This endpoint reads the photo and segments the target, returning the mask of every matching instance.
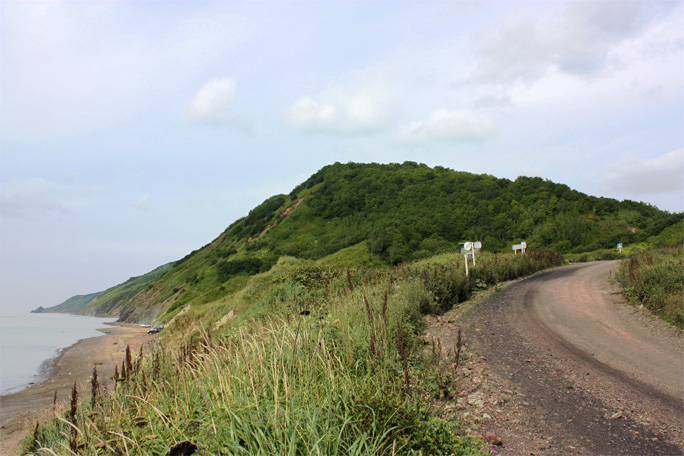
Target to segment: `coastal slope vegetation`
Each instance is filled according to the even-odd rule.
[[[100,292],[83,295],[76,295],[57,305],[47,308],[39,307],[31,312],[34,313],[58,313],[77,314],[100,294]]]
[[[461,349],[443,354],[440,341],[422,339],[426,314],[440,314],[466,300],[477,290],[563,263],[563,257],[550,251],[531,251],[524,255],[483,253],[466,277],[462,255],[446,254],[392,268],[345,267],[325,265],[311,260],[282,257],[269,271],[249,277],[240,296],[229,302],[213,304],[231,318],[208,327],[195,309],[178,317],[167,329],[173,334],[185,334],[184,339],[141,349],[137,356],[128,349],[125,361],[112,372],[94,369],[89,387],[73,391],[69,408],[36,425],[23,442],[23,453],[160,455],[164,454],[299,455],[430,455],[434,454],[489,455],[486,443],[463,428],[453,410],[443,408],[444,401],[454,397]]]
[[[409,162],[401,164],[377,164],[337,163],[324,167],[288,194],[274,195],[233,223],[213,241],[176,262],[173,267],[117,308],[122,321],[168,321],[188,307],[203,306],[243,290],[248,277],[266,272],[284,256],[342,265],[385,268],[460,249],[459,243],[478,240],[489,252],[511,252],[511,244],[525,240],[530,247],[571,254],[614,248],[618,242],[626,246],[647,243],[650,237],[683,220],[684,214],[673,214],[643,203],[590,196],[556,183],[536,177],[519,177],[513,181],[484,174],[479,175]],[[94,314],[102,312],[101,304],[94,300],[83,311]]]
[[[127,302],[134,296],[142,290],[160,277],[166,272],[171,269],[174,263],[172,262],[161,266],[141,276],[136,277],[132,277],[120,284],[103,291],[86,295],[75,296],[58,305],[36,311],[40,312],[77,314],[103,316],[118,316],[121,305]]]
[[[592,197],[543,179],[522,177],[513,181],[406,162],[402,164],[335,164],[325,167],[287,194],[273,196],[228,227],[215,240],[180,259],[115,306],[122,321],[155,321],[166,324],[153,348],[131,357],[112,372],[93,373],[90,391],[75,392],[81,399],[55,418],[39,424],[23,443],[25,453],[48,448],[56,454],[237,454],[366,454],[370,455],[485,454],[490,448],[463,428],[454,411],[443,408],[445,401],[457,394],[454,384],[459,375],[460,349],[444,354],[440,341],[424,339],[425,315],[439,315],[469,299],[475,292],[564,263],[563,253],[580,254],[614,247],[616,242],[648,246],[657,238],[664,242],[676,234],[684,216],[663,211],[647,204]],[[484,246],[466,275],[460,242],[480,240]],[[513,255],[510,245],[526,239],[529,249],[525,255]],[[81,311],[99,313],[94,300]]]

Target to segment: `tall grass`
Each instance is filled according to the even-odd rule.
[[[684,330],[684,245],[672,245],[650,249],[633,255],[628,259],[621,262],[616,276],[623,288],[624,295],[633,302],[641,303],[661,318],[676,326],[679,330]]]
[[[24,451],[48,454],[93,454],[160,455],[181,447],[202,455],[306,455],[483,454],[480,441],[465,434],[456,422],[444,420],[433,402],[453,395],[454,373],[439,356],[425,356],[419,342],[425,313],[440,312],[466,299],[475,289],[558,264],[562,258],[544,252],[526,255],[482,255],[469,277],[465,276],[456,255],[439,263],[420,263],[390,270],[358,269],[331,269],[309,262],[288,261],[247,288],[243,298],[252,304],[251,317],[214,331],[211,320],[175,349],[158,344],[147,356],[127,357],[114,391],[107,395],[93,384],[90,396],[81,391],[82,400],[61,415],[38,426],[24,442]]]

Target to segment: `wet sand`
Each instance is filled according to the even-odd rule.
[[[125,357],[126,346],[130,345],[133,358],[137,357],[141,346],[155,340],[155,336],[147,334],[148,328],[143,328],[136,324],[110,323],[108,328],[100,329],[111,333],[82,340],[64,350],[58,358],[48,378],[21,391],[0,397],[0,455],[19,455],[20,441],[35,425],[37,420],[43,420],[52,416],[55,391],[57,392],[57,412],[63,411],[67,406],[74,383],[76,383],[80,398],[89,397],[91,387],[89,381],[96,366],[99,380],[102,388],[112,391],[114,369],[116,365],[120,366]],[[144,350],[149,353],[149,347],[145,345]]]

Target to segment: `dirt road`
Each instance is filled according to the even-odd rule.
[[[478,306],[470,317],[444,315],[443,319],[454,325],[471,324],[467,331],[469,360],[464,363],[455,408],[461,409],[467,423],[484,436],[494,434],[503,441],[503,445],[491,447],[500,454],[659,455],[684,454],[684,347],[682,335],[660,321],[624,303],[610,280],[617,262],[599,262],[558,268],[515,283]],[[442,338],[442,346],[449,351],[449,325],[443,323],[429,328],[429,335]]]
[[[551,341],[590,363],[603,367],[607,374],[616,376],[649,394],[672,400],[684,398],[684,360],[680,340],[668,336],[672,333],[657,325],[645,325],[625,313],[621,303],[613,298],[608,278],[615,266],[615,262],[603,262],[555,270],[528,282],[522,303],[525,309],[522,313],[535,328]],[[520,327],[526,326],[521,322]]]

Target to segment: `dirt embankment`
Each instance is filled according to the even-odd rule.
[[[599,262],[555,269],[512,284],[504,291],[493,295],[475,308],[456,309],[433,322],[427,330],[428,337],[439,338],[445,353],[454,347],[457,326],[464,328],[465,358],[458,369],[457,396],[445,407],[462,418],[473,431],[498,444],[490,449],[505,455],[577,454],[610,455],[684,454],[684,402],[682,398],[684,379],[683,335],[643,312],[624,304],[609,280],[616,262]]]

